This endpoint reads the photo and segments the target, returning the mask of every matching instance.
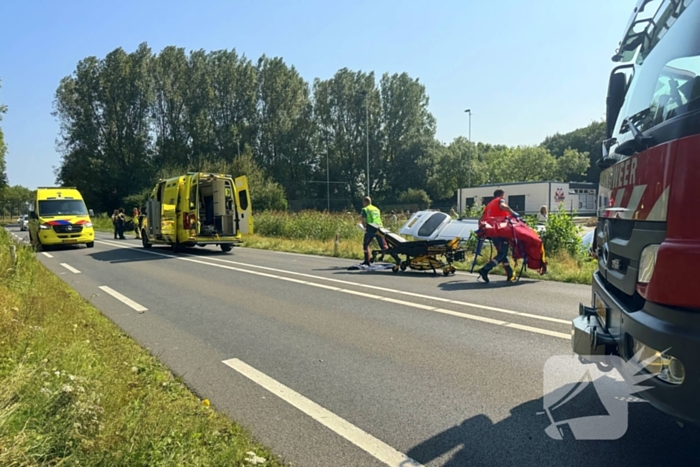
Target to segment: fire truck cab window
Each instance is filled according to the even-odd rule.
[[[700,1],[677,2],[668,0],[661,5],[654,18],[654,23],[648,32],[648,36],[638,55],[635,73],[616,126],[620,135],[628,134],[630,129],[627,118],[641,131],[645,131],[675,117],[700,109],[700,27]]]

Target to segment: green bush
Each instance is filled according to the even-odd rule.
[[[581,253],[581,239],[580,235],[581,229],[574,221],[573,215],[567,212],[561,206],[557,213],[553,212],[549,214],[546,226],[546,230],[540,233],[547,254],[552,254],[563,251],[567,252],[574,258],[578,258]]]
[[[414,189],[410,188],[404,192],[399,195],[399,202],[403,204],[408,204],[417,205],[419,209],[428,209],[430,206],[432,201],[426,191],[421,189]]]

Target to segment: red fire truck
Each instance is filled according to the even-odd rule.
[[[572,322],[572,348],[580,356],[614,354],[652,376],[641,385],[652,388],[638,393],[655,407],[680,420],[700,422],[700,262],[700,0],[641,0],[635,9],[619,48],[612,60],[618,64],[610,74],[607,101],[607,138],[603,145],[603,157],[598,164],[602,169],[598,205],[598,221],[593,249],[600,265],[594,275],[591,306],[579,305],[579,317]]]

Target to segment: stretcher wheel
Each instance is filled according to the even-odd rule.
[[[450,267],[450,271],[452,274],[456,273],[456,268],[452,266]]]
[[[446,268],[444,269],[443,270],[443,274],[444,276],[448,276],[450,273],[451,272],[450,269]]]
[[[392,268],[392,272],[397,273],[399,272],[399,267],[395,265]]]
[[[401,271],[405,271],[407,267],[408,266],[404,263],[403,262],[400,266]]]

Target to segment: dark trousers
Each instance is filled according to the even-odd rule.
[[[369,264],[371,255],[370,245],[373,239],[376,238],[382,250],[388,249],[385,239],[380,236],[374,232],[366,232],[363,239],[364,261],[365,263]]]
[[[497,251],[496,256],[481,269],[487,273],[493,269],[497,264],[502,263],[509,278],[514,274],[508,260],[507,255],[508,257],[509,244],[507,239],[495,237],[490,239]]]

